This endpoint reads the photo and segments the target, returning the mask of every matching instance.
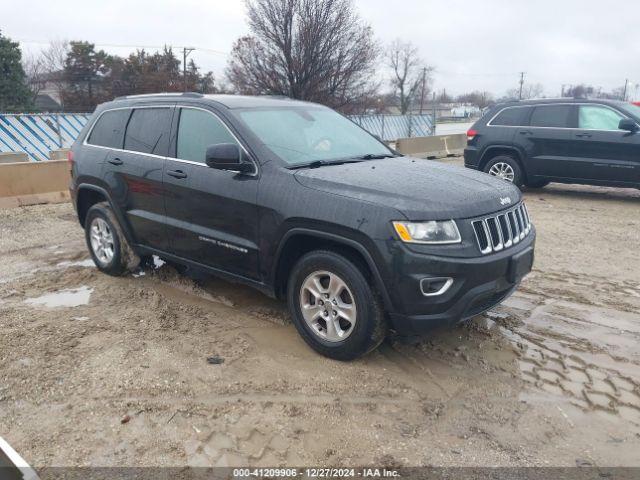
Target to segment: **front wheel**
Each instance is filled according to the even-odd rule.
[[[359,268],[345,257],[329,251],[317,251],[304,255],[294,267],[289,278],[287,295],[289,307],[295,327],[308,345],[321,354],[334,359],[346,361],[355,359],[373,350],[384,340],[386,333],[386,323],[383,308],[379,296],[371,286]]]
[[[524,176],[521,168],[517,160],[510,156],[504,155],[500,155],[491,159],[484,168],[484,172],[512,183],[519,187],[523,184]]]
[[[137,268],[140,263],[140,259],[129,245],[117,220],[114,213],[107,202],[101,202],[92,206],[87,213],[85,224],[85,233],[87,245],[93,260],[99,270],[113,276],[121,276]]]

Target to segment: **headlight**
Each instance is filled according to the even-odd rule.
[[[398,221],[393,222],[394,228],[400,239],[407,243],[432,244],[452,244],[461,242],[461,238],[460,233],[454,220],[448,220],[446,221],[410,222]]]

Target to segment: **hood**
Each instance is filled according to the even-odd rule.
[[[439,220],[477,217],[504,209],[520,201],[521,194],[518,188],[505,181],[477,171],[427,160],[408,157],[389,158],[341,165],[333,165],[295,171],[295,178],[306,187],[368,202],[395,208],[405,215],[410,220]]]

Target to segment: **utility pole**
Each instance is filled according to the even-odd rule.
[[[183,47],[183,74],[184,92],[187,92],[187,56],[192,52],[196,49],[195,48],[191,48]]]
[[[424,114],[423,113],[424,100],[426,84],[426,76],[427,68],[425,67],[423,68],[422,83],[421,97],[420,104],[420,115]]]
[[[520,81],[519,96],[519,100],[522,100],[522,94],[523,90],[524,78],[526,72],[520,72]]]
[[[436,135],[436,118],[437,114],[436,105],[436,96],[435,89],[433,93],[432,106],[432,135]]]
[[[622,101],[626,101],[627,93],[627,89],[629,81],[628,79],[625,79],[625,83],[623,92]]]

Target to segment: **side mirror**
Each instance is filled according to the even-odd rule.
[[[622,130],[628,131],[634,133],[638,131],[640,129],[634,120],[627,118],[625,119],[621,119],[618,126],[619,129]]]
[[[209,146],[206,151],[206,163],[209,167],[217,169],[233,171],[243,173],[247,173],[253,171],[253,165],[243,160],[243,153],[241,149],[237,144],[231,143],[225,143],[223,144],[217,144]]]

